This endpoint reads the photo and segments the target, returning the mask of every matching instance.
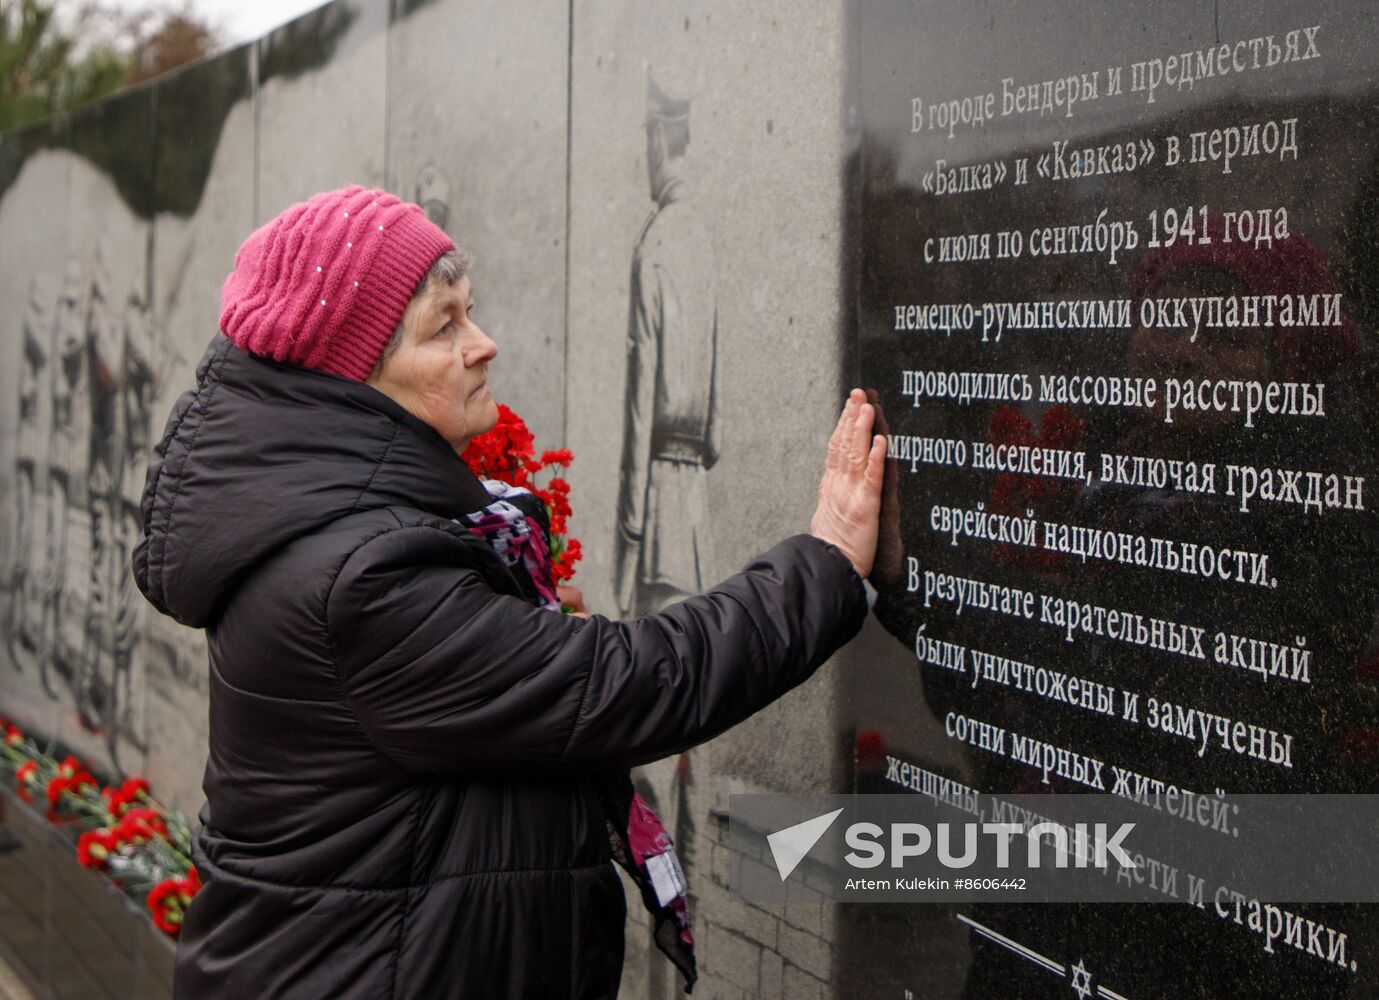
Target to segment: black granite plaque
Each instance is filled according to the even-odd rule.
[[[876,612],[894,641],[856,676],[857,788],[941,796],[959,784],[996,794],[1096,792],[1130,797],[1230,835],[1233,793],[1373,791],[1379,748],[1376,547],[1374,329],[1379,313],[1379,142],[1373,5],[1358,3],[865,3],[856,14],[853,81],[861,133],[858,328],[862,384],[876,388],[890,432],[899,528],[878,564],[886,579]],[[1165,905],[858,907],[851,917],[844,964],[856,995],[1001,997],[1372,996],[1379,981],[1374,908],[1255,901],[1157,858],[1138,874],[1163,891]]]

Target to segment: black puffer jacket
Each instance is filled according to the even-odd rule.
[[[199,365],[197,388],[180,398],[150,466],[143,508],[146,534],[133,556],[138,584],[152,603],[185,624],[206,629],[210,655],[210,752],[194,858],[205,885],[186,915],[176,964],[176,995],[189,1000],[268,998],[613,997],[620,978],[626,908],[596,789],[609,773],[671,754],[723,732],[803,681],[859,629],[867,609],[862,583],[839,550],[805,534],[788,538],[709,593],[633,622],[573,618],[534,608],[487,545],[449,519],[487,504],[486,491],[439,435],[380,393],[343,378],[258,360],[218,336]]]

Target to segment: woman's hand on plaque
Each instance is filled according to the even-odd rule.
[[[818,489],[818,503],[810,525],[810,533],[836,546],[849,560],[860,577],[865,579],[870,575],[876,555],[886,443],[885,435],[872,434],[875,412],[862,389],[853,388],[828,444],[823,476]]]

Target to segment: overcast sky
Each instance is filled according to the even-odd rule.
[[[264,35],[276,27],[302,14],[323,4],[326,0],[192,0],[191,7],[208,21],[221,28],[225,45],[230,46]]]

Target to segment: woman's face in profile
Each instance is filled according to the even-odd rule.
[[[369,383],[436,430],[460,454],[472,437],[492,429],[498,421],[498,410],[488,384],[488,368],[498,349],[473,319],[474,295],[467,274],[453,285],[434,284],[410,302],[402,319],[402,339]]]

